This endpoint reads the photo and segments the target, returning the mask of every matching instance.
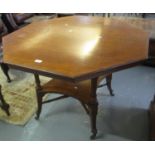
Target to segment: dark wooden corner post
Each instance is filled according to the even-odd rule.
[[[112,79],[112,74],[108,74],[110,75],[106,76],[106,84],[111,96],[115,96],[114,95],[111,85]]]
[[[39,76],[38,74],[34,74],[36,86],[36,91],[37,101],[38,107],[36,115],[36,117],[34,118],[39,119],[40,114],[42,109],[42,101],[43,93],[41,91],[41,86]]]
[[[98,78],[95,78],[91,79],[91,95],[90,93],[91,100],[89,104],[88,103],[89,108],[89,112],[91,125],[91,129],[92,135],[91,134],[90,139],[95,139],[97,133],[96,122],[96,118],[98,110],[98,105],[96,92],[97,88],[97,82]]]
[[[9,68],[6,64],[2,63],[0,63],[1,68],[7,78],[7,81],[10,82],[11,82],[11,79],[8,73],[9,69]]]

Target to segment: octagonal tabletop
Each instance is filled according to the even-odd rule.
[[[148,55],[148,34],[141,29],[136,28],[131,26],[126,23],[116,19],[112,19],[100,17],[82,16],[69,16],[71,17],[56,18],[54,19],[35,22],[6,36],[3,38],[4,62],[13,67],[22,69],[26,71],[68,80],[73,81],[78,81],[94,77],[102,74],[108,71],[111,71],[119,69],[122,67],[136,63],[146,59]]]

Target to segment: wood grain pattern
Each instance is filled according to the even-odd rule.
[[[147,19],[139,18],[132,18],[122,17],[120,17],[116,19],[119,19],[120,21],[124,21],[131,25],[135,27],[140,28],[144,30],[149,33],[149,40],[150,38],[149,45],[149,54],[148,52],[149,57],[147,61],[146,60],[145,64],[153,66],[155,66],[155,20],[151,18],[145,18]]]
[[[128,23],[128,24],[133,26],[137,28],[139,28],[143,30],[144,30],[149,33],[149,38],[151,39],[155,39],[155,21],[154,19],[146,18],[129,17],[128,17],[113,17],[112,19],[118,20],[121,21]]]
[[[71,96],[77,99],[83,103],[85,104],[89,104],[91,99],[90,97],[91,91],[91,80],[87,80],[80,82],[76,84],[71,82],[68,82],[64,80],[51,79],[51,80],[42,86],[41,87],[39,90],[40,91],[44,93],[44,94],[49,93],[54,93],[63,94],[67,96]],[[107,76],[103,77],[103,76],[98,79],[97,84],[99,87],[100,82]]]
[[[140,29],[133,27],[126,23],[119,20],[100,17],[70,16],[72,17],[65,17],[42,21],[33,23],[21,29],[14,32],[3,38],[4,54],[4,62],[13,67],[44,75],[48,75],[57,78],[65,79],[71,81],[76,81],[85,80],[100,75],[104,74],[107,70],[111,72],[120,67],[124,65],[128,65],[147,59],[148,53],[148,33],[147,33]]]
[[[4,54],[4,62],[13,67],[23,69],[23,70],[33,72],[35,76],[35,80],[37,85],[36,90],[38,104],[38,108],[36,117],[38,120],[42,109],[42,98],[46,93],[51,92],[61,93],[67,96],[72,96],[80,100],[86,111],[90,115],[91,129],[92,134],[90,138],[94,139],[97,133],[96,123],[96,119],[98,108],[98,104],[96,94],[98,78],[101,75],[108,75],[111,77],[110,73],[133,66],[146,59],[148,55],[148,45],[149,37],[148,33],[138,28],[131,26],[125,22],[119,20],[96,17],[73,16],[71,17],[67,17],[33,23],[3,38]],[[41,87],[38,73],[39,74],[54,77],[55,79],[46,84]],[[111,78],[106,82],[111,84]]]

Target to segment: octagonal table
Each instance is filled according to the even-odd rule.
[[[129,24],[135,27],[140,28],[144,30],[150,34],[149,37],[150,41],[149,42],[149,47],[148,60],[144,63],[152,66],[155,66],[155,19],[151,18],[145,18],[129,17],[112,17],[115,19],[122,21],[124,21]]]
[[[96,95],[97,83],[98,77],[137,65],[147,59],[148,55],[149,34],[138,28],[132,26],[125,22],[119,20],[100,17],[70,16],[71,17],[56,18],[56,19],[40,21],[41,22],[35,22],[23,28],[8,35],[3,38],[4,62],[11,67],[33,73],[37,76],[39,74],[51,77],[55,79],[66,81],[70,83],[78,83],[82,81],[89,80],[91,81],[91,90],[89,96],[90,100],[89,107],[89,112],[91,123],[91,128],[92,134],[91,138],[95,138],[97,131],[96,126],[97,104],[98,106]]]

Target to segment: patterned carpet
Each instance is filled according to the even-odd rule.
[[[21,72],[22,71],[10,70],[10,73],[9,71],[12,81],[11,83],[7,83],[4,75],[0,69],[0,83],[2,86],[2,92],[4,97],[6,101],[10,106],[10,110],[11,116],[7,116],[5,112],[0,109],[0,120],[2,120],[9,123],[19,125],[23,125],[27,122],[29,121],[29,120],[34,114],[36,112],[37,106],[36,102],[35,85],[33,74]],[[48,78],[44,77],[41,77],[42,84],[48,81]]]

